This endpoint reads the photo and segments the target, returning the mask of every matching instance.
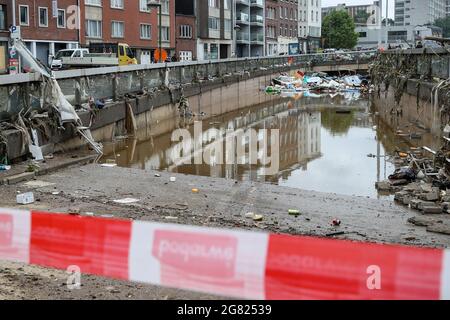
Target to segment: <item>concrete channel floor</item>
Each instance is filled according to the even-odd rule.
[[[408,223],[409,218],[421,215],[391,202],[359,197],[354,197],[308,191],[255,182],[238,182],[230,180],[117,167],[105,168],[98,164],[90,164],[82,166],[75,166],[19,184],[0,186],[0,207],[30,209],[64,213],[75,212],[82,214],[92,212],[99,216],[107,214],[119,218],[235,229],[240,229],[321,237],[331,237],[350,240],[445,248],[450,246],[450,235],[427,232],[425,228]],[[0,299],[216,299],[214,296],[107,279],[99,277],[83,275],[81,290],[69,290],[66,286],[67,273],[60,271],[12,263],[0,262]],[[17,205],[15,199],[17,192],[33,191],[38,201],[31,205],[24,207]],[[435,215],[431,217],[444,225],[450,226],[450,215]],[[126,206],[112,201],[129,197],[136,198],[140,201]],[[263,216],[262,222],[256,222],[244,216],[249,211]],[[302,214],[297,217],[288,215],[288,209],[298,209]],[[330,222],[336,218],[342,221],[341,227],[333,227]],[[329,235],[341,231],[346,233],[337,237]],[[176,182],[169,182],[172,176],[176,177]],[[192,193],[193,188],[199,189],[199,193]]]

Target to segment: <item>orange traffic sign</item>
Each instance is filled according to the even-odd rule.
[[[165,62],[168,56],[167,51],[164,49],[161,50],[161,53],[159,49],[156,49],[154,53],[154,58],[155,62]]]

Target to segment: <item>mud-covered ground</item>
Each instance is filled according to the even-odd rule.
[[[236,228],[262,231],[385,243],[392,243],[431,247],[449,247],[450,235],[427,232],[425,227],[411,224],[407,219],[420,216],[422,226],[431,223],[450,226],[450,215],[421,216],[417,213],[396,205],[392,202],[359,197],[353,197],[307,191],[259,183],[163,173],[157,178],[154,171],[124,168],[104,168],[97,164],[76,166],[27,182],[9,186],[0,186],[0,207],[34,209],[56,212],[74,212],[82,214],[93,212],[96,216],[109,215],[119,218],[226,228]],[[69,290],[66,285],[68,275],[64,271],[60,271],[12,263],[0,262],[0,299],[210,299],[218,297],[207,295],[82,275],[82,287],[78,290]],[[37,200],[33,205],[23,207],[16,204],[16,193],[33,191]],[[140,199],[136,203],[125,205],[118,204],[112,201],[130,197]],[[262,222],[256,222],[244,216],[249,211],[263,216]],[[298,209],[302,214],[297,217],[288,214],[288,209]],[[343,223],[336,228],[330,224],[333,219],[340,219]],[[169,182],[171,176],[176,177],[176,182]],[[199,189],[199,193],[192,193],[193,188]]]

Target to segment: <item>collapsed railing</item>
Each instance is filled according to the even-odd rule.
[[[68,123],[72,124],[77,132],[85,139],[98,154],[102,154],[102,145],[94,141],[89,128],[84,126],[75,109],[66,98],[61,89],[52,71],[45,67],[40,61],[36,59],[21,40],[17,39],[12,40],[12,47],[16,49],[25,63],[39,76],[40,82],[40,95],[34,98],[39,99],[40,112],[34,111],[30,108],[23,108],[19,109],[17,114],[13,115],[13,122],[9,122],[11,127],[19,129],[22,134],[22,149],[27,147],[33,155],[35,159],[42,159],[43,157],[39,144],[39,140],[34,125],[37,122],[44,126],[46,131],[51,122],[59,128],[65,130],[64,125]],[[6,146],[6,154],[7,152],[7,146],[4,135],[2,133],[2,144]]]

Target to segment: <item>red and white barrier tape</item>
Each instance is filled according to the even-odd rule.
[[[225,230],[177,225],[76,216],[4,209],[0,209],[0,260],[9,260],[66,270],[69,265],[77,265],[83,273],[228,296],[252,299],[450,299],[450,251],[409,247],[269,234],[254,232]]]

